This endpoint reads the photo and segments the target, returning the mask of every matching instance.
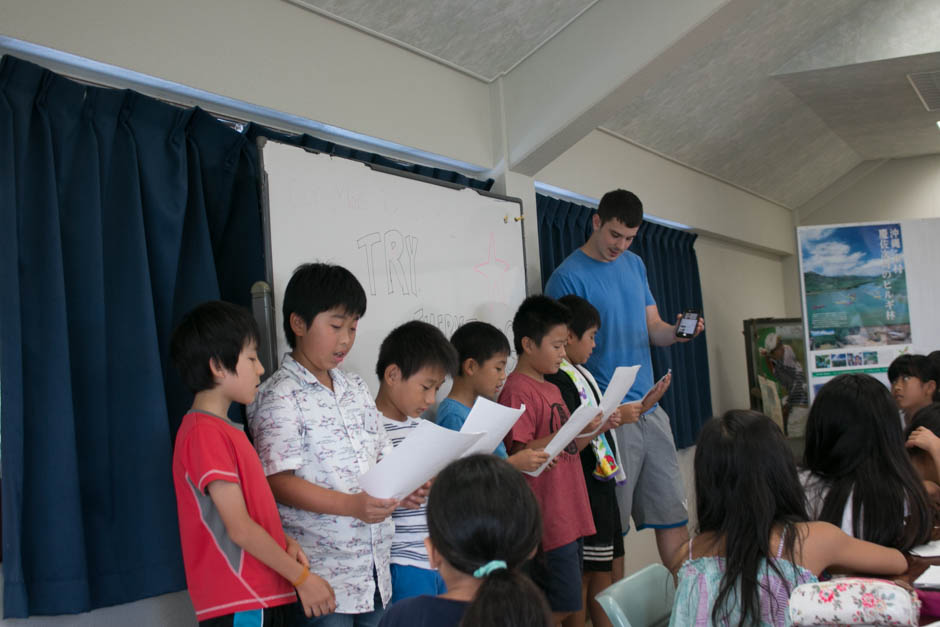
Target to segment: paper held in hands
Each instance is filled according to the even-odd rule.
[[[384,456],[382,460],[359,478],[360,488],[373,497],[401,499],[409,495],[426,482],[435,476],[451,461],[458,458],[467,450],[484,437],[485,433],[469,433],[457,432],[437,425],[430,421],[422,420],[420,424],[395,448]]]
[[[483,437],[460,456],[465,457],[476,453],[492,454],[503,439],[525,410],[524,403],[518,410],[494,402],[481,396],[478,396],[465,422],[460,430],[460,433],[483,433]]]
[[[572,441],[576,438],[599,412],[603,412],[602,425],[618,406],[633,384],[640,366],[621,367],[617,368],[600,402],[600,407],[584,404],[577,408],[544,449],[550,456],[548,461],[534,471],[525,473],[536,478],[545,470],[553,459]],[[593,435],[600,431],[600,427],[589,435]]]

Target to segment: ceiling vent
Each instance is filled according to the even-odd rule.
[[[908,79],[913,87],[918,96],[928,111],[940,110],[940,70],[936,71],[926,72],[908,74]]]

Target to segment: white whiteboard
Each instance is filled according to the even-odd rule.
[[[503,330],[512,343],[511,320],[526,293],[524,245],[519,201],[486,196],[468,188],[455,189],[413,178],[379,171],[359,162],[305,151],[301,148],[269,141],[260,146],[266,181],[269,279],[272,288],[277,332],[277,362],[288,349],[283,330],[281,309],[284,290],[294,269],[303,263],[316,261],[339,264],[349,269],[361,282],[368,298],[366,316],[359,322],[356,343],[341,368],[361,375],[375,395],[379,382],[374,372],[380,344],[389,331],[408,320],[420,319],[439,327],[448,339],[458,326],[472,320],[484,320]]]

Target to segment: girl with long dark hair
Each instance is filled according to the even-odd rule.
[[[881,382],[866,374],[844,374],[834,378],[820,389],[811,407],[807,423],[802,482],[805,488],[810,518],[830,522],[857,538],[904,550],[928,541],[932,525],[932,517],[925,490],[908,457],[896,406],[889,391]]]
[[[695,456],[695,475],[698,534],[680,548],[669,564],[679,580],[670,625],[712,624],[789,626],[788,602],[791,591],[801,583],[814,582],[823,570],[834,565],[853,572],[901,574],[908,566],[901,552],[852,538],[830,523],[809,522],[793,456],[779,427],[764,415],[752,411],[734,410],[707,422],[700,433]]]

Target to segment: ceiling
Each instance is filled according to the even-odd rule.
[[[939,111],[928,112],[907,80],[908,73],[940,71],[940,1],[926,0],[750,0],[744,13],[679,63],[666,64],[642,92],[627,99],[598,127],[609,133],[794,210],[864,161],[940,153]],[[371,0],[287,0],[410,48],[488,83],[513,70],[528,57],[538,55],[540,47],[575,22],[586,19],[599,0],[440,0],[428,1],[401,0],[376,3]]]

